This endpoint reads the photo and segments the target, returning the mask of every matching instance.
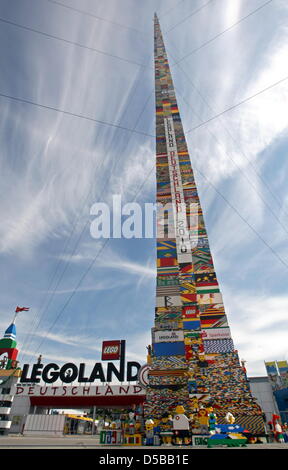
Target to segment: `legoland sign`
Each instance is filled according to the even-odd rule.
[[[116,378],[121,382],[127,381],[132,382],[138,380],[138,372],[142,366],[138,362],[130,361],[125,365],[125,340],[120,341],[111,341],[103,342],[102,351],[102,360],[114,360],[121,359],[118,369],[113,362],[107,362],[106,374],[104,370],[101,362],[96,362],[91,372],[88,376],[85,372],[86,364],[81,362],[78,366],[71,362],[60,366],[55,363],[50,363],[46,365],[39,363],[32,365],[30,370],[30,364],[24,364],[22,373],[20,383],[28,383],[39,384],[42,378],[43,383],[51,384],[59,380],[64,383],[67,384],[77,381],[81,383],[92,383],[97,380],[103,383],[109,383]]]
[[[29,386],[23,386],[16,384],[14,391],[14,395],[42,397],[40,396],[49,397],[73,397],[77,396],[82,397],[86,396],[91,397],[128,396],[146,396],[146,389],[140,385],[127,385],[111,386],[107,385],[103,386],[52,386],[41,386],[37,385]]]
[[[121,355],[121,341],[104,341],[102,344],[102,360],[116,360],[120,359]]]

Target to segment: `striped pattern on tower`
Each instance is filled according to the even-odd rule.
[[[12,422],[11,421],[11,409],[14,397],[12,393],[11,395],[11,390],[16,384],[22,372],[18,369],[4,369],[6,371],[0,370],[0,380],[2,381],[0,385],[0,435],[8,435]]]
[[[146,417],[160,418],[163,413],[173,411],[176,405],[183,405],[187,412],[193,411],[193,400],[213,404],[223,415],[228,409],[233,413],[237,413],[241,404],[241,411],[253,415],[262,413],[252,396],[245,372],[239,362],[238,354],[234,347],[213,263],[203,216],[178,107],[166,53],[158,19],[155,14],[154,31],[156,117],[156,159],[157,201],[159,208],[157,215],[157,278],[155,324],[152,330],[152,352],[145,410]]]
[[[6,330],[2,339],[0,339],[0,435],[8,434],[11,426],[11,420],[10,416],[12,404],[14,396],[11,394],[11,390],[18,380],[21,375],[21,371],[18,367],[17,355],[18,355],[16,336],[16,328],[14,320]]]

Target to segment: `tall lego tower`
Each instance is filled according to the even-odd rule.
[[[251,394],[245,370],[239,362],[238,354],[234,347],[213,263],[203,216],[178,107],[164,44],[157,15],[154,21],[155,49],[156,141],[157,202],[159,207],[157,217],[157,282],[155,322],[152,332],[152,345],[149,359],[150,367],[146,404],[144,408],[146,417],[160,418],[164,412],[172,413],[177,405],[184,405],[187,415],[202,407],[214,406],[220,423],[228,411],[232,412],[239,424],[249,425],[249,429],[260,432],[264,430],[261,410]]]

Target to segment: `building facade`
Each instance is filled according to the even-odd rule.
[[[268,376],[261,376],[257,377],[249,377],[250,388],[253,396],[255,397],[263,412],[265,414],[266,422],[272,421],[273,414],[279,415],[279,409],[273,391],[273,389],[269,380]]]
[[[265,365],[270,385],[273,391],[273,394],[277,404],[279,410],[277,414],[280,414],[282,423],[288,423],[288,363],[286,360],[267,362],[265,362]]]

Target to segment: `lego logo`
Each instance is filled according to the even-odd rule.
[[[119,346],[106,346],[104,349],[104,354],[113,354],[117,353],[119,348],[117,347]]]

